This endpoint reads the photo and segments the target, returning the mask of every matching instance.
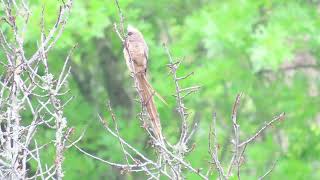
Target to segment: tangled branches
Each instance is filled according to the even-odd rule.
[[[119,168],[124,172],[144,172],[149,179],[159,179],[163,177],[170,179],[184,179],[187,173],[193,173],[202,179],[210,179],[215,168],[218,179],[228,179],[236,173],[239,180],[240,178],[240,168],[245,151],[248,145],[253,142],[260,135],[270,126],[275,123],[284,119],[284,112],[266,124],[254,134],[244,141],[241,141],[240,134],[240,127],[237,118],[238,110],[242,94],[238,95],[232,108],[231,121],[233,129],[233,133],[231,142],[233,146],[231,158],[227,166],[219,160],[219,149],[217,144],[216,119],[215,113],[210,127],[209,139],[209,146],[208,151],[210,155],[210,166],[202,168],[195,167],[186,160],[186,156],[194,148],[190,145],[190,141],[196,131],[198,125],[196,122],[193,126],[188,123],[189,112],[185,106],[184,100],[191,94],[199,90],[200,86],[184,87],[180,87],[180,82],[193,75],[193,72],[180,77],[177,73],[182,61],[175,61],[166,45],[165,50],[167,54],[169,61],[168,67],[172,76],[175,87],[176,109],[180,116],[181,124],[179,138],[178,142],[173,145],[168,142],[165,137],[158,138],[152,133],[153,129],[146,126],[142,126],[152,142],[153,151],[157,152],[157,157],[153,159],[138,151],[134,146],[129,144],[126,140],[122,138],[118,129],[114,113],[109,105],[109,110],[112,115],[112,119],[115,124],[115,128],[113,130],[103,118],[99,118],[107,132],[119,140],[121,150],[125,158],[125,163],[116,163],[105,160],[90,154],[77,146],[79,150],[88,156],[95,159],[112,166]],[[120,19],[120,28],[114,23],[115,31],[123,43],[126,39],[124,29],[124,18],[117,0],[116,5],[119,11]],[[140,115],[141,122],[146,122],[150,116],[140,96],[140,101],[142,108]],[[141,93],[136,83],[137,83],[136,77],[133,73],[132,77],[135,84],[137,94]],[[262,179],[270,173],[274,166],[258,179]],[[203,169],[209,169],[205,173]]]
[[[188,153],[192,153],[193,147],[190,143],[198,127],[198,123],[188,124],[189,112],[185,105],[185,99],[199,90],[200,86],[182,87],[180,82],[193,75],[193,72],[178,77],[177,73],[181,65],[181,61],[173,58],[167,46],[164,47],[169,60],[168,66],[175,88],[176,109],[180,119],[180,129],[177,142],[171,144],[166,138],[164,133],[160,132],[161,138],[155,136],[154,130],[148,126],[143,126],[147,135],[151,140],[152,148],[156,153],[156,157],[150,157],[141,152],[123,138],[117,124],[117,119],[110,105],[108,106],[114,126],[112,129],[105,119],[99,116],[99,119],[106,131],[118,141],[125,162],[117,163],[102,159],[87,152],[77,145],[82,136],[77,140],[73,142],[69,139],[73,132],[73,128],[68,128],[68,121],[64,114],[64,109],[66,105],[72,98],[63,101],[61,96],[66,96],[68,91],[65,86],[70,70],[68,62],[73,50],[69,53],[59,74],[55,77],[48,62],[48,54],[53,48],[63,32],[69,16],[73,0],[62,2],[55,22],[49,30],[45,28],[43,8],[40,25],[41,31],[36,50],[30,56],[26,56],[25,45],[25,34],[27,30],[31,11],[23,0],[19,3],[9,0],[2,0],[4,14],[0,22],[8,26],[6,30],[0,29],[0,37],[1,53],[3,52],[5,60],[1,60],[1,65],[6,71],[1,74],[0,99],[0,179],[62,179],[64,175],[62,167],[65,150],[73,146],[85,155],[109,165],[120,169],[124,172],[143,172],[150,179],[159,179],[163,177],[169,179],[184,179],[187,173],[192,173],[203,179],[209,179],[215,174],[218,179],[230,179],[235,173],[240,180],[242,160],[248,145],[253,142],[271,125],[284,119],[284,112],[268,122],[253,135],[244,140],[240,136],[241,131],[238,119],[238,110],[242,93],[237,96],[232,110],[230,123],[233,129],[231,142],[233,149],[231,157],[227,164],[219,159],[219,150],[217,140],[217,129],[216,114],[213,115],[208,137],[209,167],[196,167],[189,162],[186,157]],[[47,146],[52,146],[55,150],[54,162],[50,164],[44,163],[41,157]],[[121,41],[125,40],[124,19],[118,1],[116,1],[120,16],[120,29],[115,25],[115,30]],[[140,97],[141,112],[139,116],[142,123],[150,121],[150,114],[142,98]],[[53,132],[55,137],[39,144],[36,137],[42,129]],[[133,79],[137,93],[140,93],[137,77],[133,74]],[[275,164],[263,175],[258,179],[263,179],[271,172]],[[34,169],[30,170],[29,164],[33,164]],[[25,118],[26,114],[32,118]]]
[[[55,24],[46,32],[44,17],[44,7],[40,21],[41,34],[38,41],[38,46],[31,56],[27,57],[25,50],[25,40],[31,12],[26,2],[22,0],[19,2],[7,0],[2,0],[1,5],[4,11],[4,15],[1,20],[1,25],[8,27],[4,29],[0,28],[0,37],[1,53],[3,53],[6,60],[1,60],[1,67],[6,70],[1,74],[0,97],[0,121],[1,125],[0,136],[0,179],[60,179],[64,176],[62,166],[64,158],[63,154],[67,146],[66,140],[72,132],[71,128],[67,129],[67,120],[63,112],[64,107],[72,99],[70,98],[64,102],[60,99],[69,91],[64,87],[71,69],[68,66],[68,62],[71,52],[69,54],[60,73],[57,77],[54,76],[48,62],[48,54],[52,49],[63,32],[69,16],[72,4],[72,0],[65,1],[61,5],[57,15]],[[41,155],[46,147],[54,145],[55,151],[55,161],[50,165],[46,164],[42,162]],[[36,137],[39,131],[44,129],[51,130],[55,133],[55,137],[42,144],[38,144]],[[29,166],[31,163],[35,164],[35,172],[32,172]]]

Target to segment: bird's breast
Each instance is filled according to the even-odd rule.
[[[145,58],[145,52],[143,44],[139,43],[129,43],[128,47],[127,47],[130,54],[130,57],[139,64],[140,64],[140,61],[143,61]]]

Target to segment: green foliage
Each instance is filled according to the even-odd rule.
[[[150,77],[153,87],[168,100],[169,106],[164,105],[157,101],[164,131],[169,141],[174,143],[178,137],[179,117],[175,111],[174,86],[166,67],[168,60],[161,43],[167,43],[175,59],[183,59],[178,75],[185,75],[193,70],[196,74],[183,82],[183,86],[198,85],[202,87],[198,94],[190,96],[186,101],[186,105],[193,113],[189,121],[200,118],[200,126],[194,139],[195,149],[187,158],[196,167],[204,167],[204,172],[209,167],[208,140],[208,130],[213,110],[218,115],[218,139],[223,151],[230,152],[230,146],[223,146],[230,142],[231,122],[231,108],[237,93],[244,92],[245,96],[240,107],[239,121],[242,129],[241,138],[243,140],[251,135],[266,121],[283,111],[287,114],[286,120],[269,131],[253,145],[249,147],[245,155],[246,159],[242,174],[243,179],[255,179],[265,173],[275,159],[280,158],[269,179],[319,179],[320,148],[319,97],[320,77],[310,80],[307,70],[297,69],[293,77],[288,78],[285,71],[281,69],[283,62],[291,62],[301,53],[308,53],[319,64],[320,50],[319,9],[317,3],[309,1],[248,0],[240,1],[235,0],[225,1],[181,0],[143,1],[123,0],[119,2],[127,24],[133,24],[143,32],[150,49]],[[109,45],[118,64],[124,68],[121,43],[113,29],[113,22],[119,22],[118,9],[112,0],[102,0],[80,1],[76,0],[64,33],[55,48],[49,56],[51,67],[57,74],[70,47],[78,45],[72,57],[72,62],[88,72],[92,72],[94,77],[89,83],[94,83],[93,94],[94,100],[90,102],[73,76],[69,81],[70,95],[75,97],[65,110],[69,125],[75,127],[75,137],[86,129],[85,135],[79,146],[100,157],[118,162],[124,162],[118,141],[106,132],[98,120],[96,113],[102,114],[109,124],[114,125],[105,105],[110,97],[104,86],[102,75],[103,67],[99,66],[99,60],[107,57],[99,56],[97,40],[101,40]],[[85,156],[75,149],[67,150],[64,166],[66,179],[115,179],[119,172],[108,166]],[[39,22],[42,9],[44,6],[46,28],[54,26],[60,0],[31,1],[32,15],[26,37],[26,46],[31,53],[36,47],[35,41],[40,32]],[[139,106],[135,103],[134,114],[129,117],[125,115],[130,110],[123,107],[116,109],[120,133],[126,139],[149,156],[154,156],[147,144],[147,140],[139,120],[134,117]],[[38,137],[39,142],[45,142],[46,137],[54,135],[50,131],[42,130],[42,135]],[[122,84],[127,90],[132,88],[131,79],[127,77]],[[316,86],[318,96],[311,96],[309,92],[311,84]],[[48,149],[45,160],[52,161],[53,149]],[[140,175],[126,175],[127,179],[138,179],[144,176]],[[228,154],[224,157],[223,164],[227,165]],[[188,179],[197,179],[198,177],[189,174]],[[282,148],[279,136],[285,141]],[[133,90],[130,90],[131,96],[134,97]],[[319,65],[315,70],[319,73]],[[216,177],[215,171],[211,178]],[[0,27],[5,30],[5,26]]]

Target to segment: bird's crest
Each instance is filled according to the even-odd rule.
[[[128,35],[135,34],[140,34],[138,35],[142,37],[142,33],[136,28],[133,26],[129,24],[127,27],[127,31]]]

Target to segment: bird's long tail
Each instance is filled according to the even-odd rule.
[[[153,132],[156,137],[160,140],[162,140],[162,135],[160,119],[158,114],[157,109],[155,105],[153,97],[155,94],[155,92],[152,87],[149,83],[146,78],[146,75],[143,73],[138,73],[136,77],[137,77],[138,84],[139,88],[139,93],[142,100],[143,105],[145,106],[148,114],[149,114],[151,121],[151,125],[154,132]]]
[[[147,78],[147,76],[143,76],[146,83],[149,88],[149,89],[152,93],[153,94],[166,105],[168,106],[168,105],[165,99],[158,93],[157,94],[157,90],[156,92],[148,81]]]

